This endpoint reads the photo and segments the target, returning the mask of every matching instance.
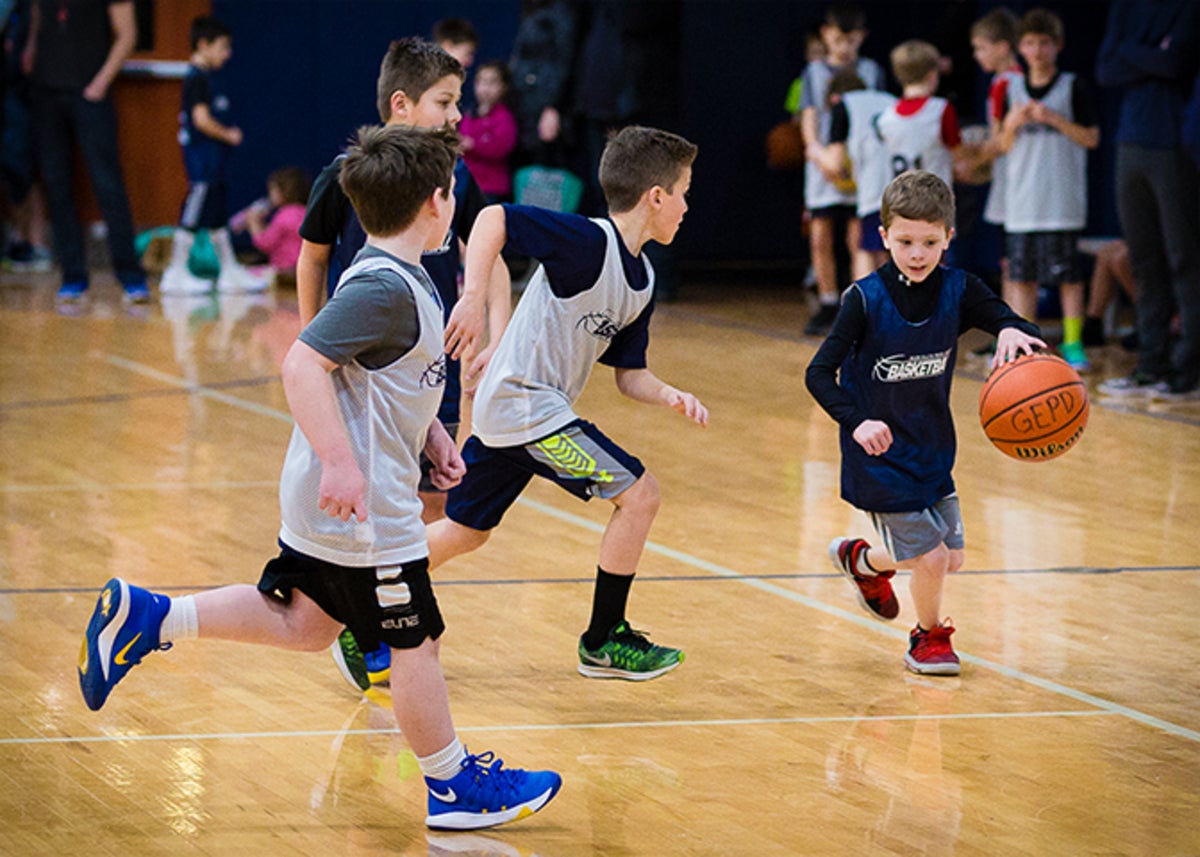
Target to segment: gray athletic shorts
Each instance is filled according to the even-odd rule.
[[[930,552],[943,543],[950,549],[963,549],[965,544],[963,523],[957,495],[952,494],[937,502],[931,507],[919,512],[887,513],[868,513],[888,552],[897,563],[916,558]]]

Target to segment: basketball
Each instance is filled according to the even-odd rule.
[[[1000,367],[989,376],[980,394],[979,408],[982,427],[989,440],[1005,454],[1022,461],[1047,461],[1062,455],[1077,443],[1087,425],[1089,410],[1089,400],[1086,386],[1076,371],[1059,357],[1045,352],[1022,356]]]

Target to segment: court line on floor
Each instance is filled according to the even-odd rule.
[[[853,623],[876,633],[907,641],[908,633],[902,629],[883,626],[878,622],[761,579],[746,576],[735,570],[647,540],[646,550],[717,575],[740,581],[749,586]],[[1137,722],[1195,742],[1200,743],[1200,732],[1044,678],[971,654],[959,652],[960,660],[985,668],[1004,676],[1109,712],[1115,713]],[[197,392],[221,402],[272,418],[292,422],[290,415],[272,408],[214,391],[199,388]],[[596,532],[602,532],[604,527],[596,522],[523,497],[517,501],[556,519]],[[105,357],[112,364],[176,386],[188,386],[188,382],[149,366],[112,355]]]
[[[903,629],[886,626],[876,621],[764,580],[746,576],[735,570],[648,540],[646,550],[723,577],[734,579],[767,593],[782,597],[818,611],[846,620],[871,631],[898,639],[907,640],[909,634]],[[1187,728],[1137,710],[991,660],[959,651],[960,660],[991,670],[1004,676],[1128,718],[1136,722],[1200,743],[1200,731]],[[603,531],[603,527],[595,522],[535,501],[521,498],[522,502],[551,517],[593,531]]]
[[[538,732],[611,729],[799,725],[835,723],[956,721],[1014,719],[1114,716],[1114,712],[1089,709],[1082,710],[999,712],[899,715],[869,715],[813,716],[766,718],[732,718],[637,721],[456,726],[459,733]],[[396,733],[396,728],[375,728],[371,729],[320,729],[314,730],[100,735],[80,736],[38,736],[23,738],[0,738],[0,746],[92,743],[227,740],[324,737],[339,735],[390,735]]]
[[[210,386],[198,385],[177,376],[166,373],[148,365],[110,354],[103,356],[109,364],[207,398],[263,416],[289,423],[293,422],[289,414],[274,408],[226,394]]]

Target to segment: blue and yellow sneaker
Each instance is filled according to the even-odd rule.
[[[160,643],[160,628],[169,608],[170,598],[129,584],[117,577],[108,581],[101,591],[87,629],[80,654],[78,669],[81,691],[90,710],[99,710],[116,684],[151,651],[170,649],[170,643]]]
[[[581,637],[578,649],[579,659],[578,673],[587,677],[598,678],[617,678],[634,681],[642,681],[655,678],[675,668],[685,660],[682,650],[657,645],[650,642],[645,632],[632,629],[624,620],[611,629],[605,642],[596,650],[587,649]]]
[[[374,686],[386,686],[390,679],[391,649],[385,644],[381,644],[377,649],[365,654],[361,651],[352,633],[344,629],[329,650],[339,670],[348,683],[359,692],[366,692]]]
[[[436,830],[471,830],[492,827],[529,816],[543,808],[558,792],[562,784],[561,775],[551,771],[531,771],[503,768],[503,762],[490,751],[480,755],[467,755],[458,774],[446,781],[425,777],[429,792],[427,826]]]

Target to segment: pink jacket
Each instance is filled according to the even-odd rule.
[[[302,246],[298,230],[304,218],[306,207],[301,204],[295,203],[282,206],[275,213],[263,231],[252,238],[253,244],[260,250],[268,255],[270,265],[275,271],[294,272]]]
[[[463,152],[463,158],[476,182],[485,195],[498,197],[512,194],[512,177],[508,159],[516,145],[518,130],[516,121],[511,111],[502,104],[496,104],[486,116],[463,116],[458,129],[463,136],[474,142],[470,149]]]

